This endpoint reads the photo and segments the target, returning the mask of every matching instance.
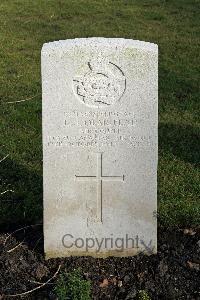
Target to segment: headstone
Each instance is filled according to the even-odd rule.
[[[117,38],[85,38],[79,39],[60,41],[44,44],[42,51],[43,125],[43,161],[44,191],[44,245],[47,258],[53,257],[90,255],[96,257],[119,256],[131,256],[141,252],[149,254],[156,253],[157,239],[157,226],[156,219],[157,197],[157,110],[158,51],[157,45],[146,42]]]

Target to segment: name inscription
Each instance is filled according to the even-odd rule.
[[[151,135],[139,134],[137,128],[138,123],[142,120],[138,120],[133,112],[103,111],[89,111],[85,112],[75,111],[70,111],[68,112],[64,112],[63,116],[62,125],[63,126],[62,135],[58,135],[48,136],[46,141],[48,146],[59,147],[104,147],[102,146],[111,147],[119,146],[125,144],[133,148],[140,147],[149,147],[154,145],[153,138]]]

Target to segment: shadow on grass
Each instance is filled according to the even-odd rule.
[[[22,166],[13,161],[7,157],[4,161],[0,163],[1,185],[1,193],[8,190],[9,191],[0,195],[0,230],[8,230],[12,228],[29,224],[33,224],[41,221],[42,217],[42,176],[37,173]]]
[[[179,125],[170,123],[171,124],[161,123],[159,125],[159,148],[165,152],[171,153],[178,158],[186,162],[186,163],[190,163],[194,165],[198,165],[200,161],[200,133],[198,128],[190,126]]]

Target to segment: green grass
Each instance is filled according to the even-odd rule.
[[[0,77],[1,123],[0,139],[2,145],[0,155],[1,159],[9,153],[9,157],[0,164],[1,172],[1,191],[12,189],[13,193],[9,192],[0,196],[0,224],[36,223],[42,219],[42,155],[41,132],[41,94],[40,53],[43,43],[61,39],[96,36],[130,38],[153,42],[159,44],[159,164],[158,179],[159,220],[160,225],[169,226],[196,226],[200,220],[199,184],[200,180],[198,163],[200,150],[198,89],[199,83],[198,69],[199,61],[199,19],[200,0],[195,0],[78,0],[0,0],[0,38],[1,42],[0,51]],[[30,101],[13,104],[6,103],[32,97],[36,97]]]

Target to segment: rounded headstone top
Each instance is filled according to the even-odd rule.
[[[42,52],[44,52],[50,50],[54,50],[61,48],[78,46],[87,47],[99,47],[97,46],[106,47],[124,47],[137,48],[142,50],[158,52],[158,45],[153,43],[136,40],[131,39],[117,38],[92,37],[89,38],[78,38],[72,39],[62,40],[46,43],[43,45]]]

